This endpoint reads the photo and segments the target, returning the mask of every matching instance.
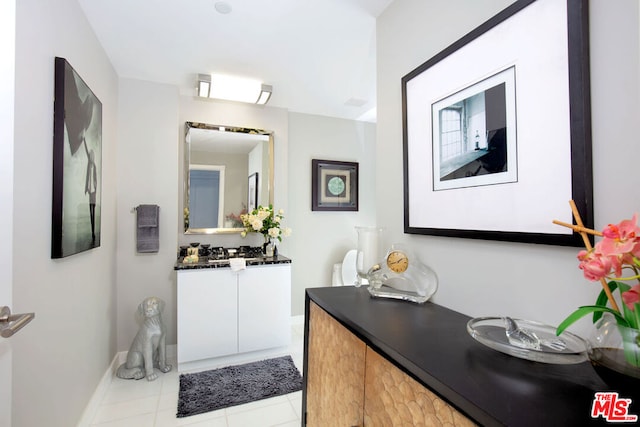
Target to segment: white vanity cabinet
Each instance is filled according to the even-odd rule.
[[[291,267],[289,263],[249,266],[244,270],[235,272],[228,268],[209,268],[177,270],[177,355],[179,364],[247,352],[261,350],[288,345],[290,341]]]
[[[238,275],[238,349],[240,353],[289,345],[291,336],[291,268],[290,264],[273,265],[249,267]]]
[[[232,354],[237,352],[238,333],[237,320],[238,275],[229,269],[198,269],[181,271],[177,272],[177,334],[177,356],[180,363]]]

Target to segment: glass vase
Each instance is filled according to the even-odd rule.
[[[629,389],[636,389],[640,384],[640,330],[619,325],[611,314],[606,314],[596,322],[589,340],[588,354],[593,367],[600,377],[612,388]]]
[[[354,284],[357,288],[366,282],[369,270],[381,261],[380,244],[380,238],[382,229],[377,227],[365,227],[357,226],[356,229],[358,236],[356,263],[357,278]]]

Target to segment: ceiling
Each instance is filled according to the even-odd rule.
[[[358,120],[375,121],[376,91],[376,65],[375,18],[394,0],[227,0],[223,2],[233,10],[225,15],[216,11],[217,0],[78,0],[114,67],[120,77],[177,85],[182,95],[195,95],[196,79],[198,73],[221,73],[256,79],[273,86],[273,94],[268,105],[303,113]]]

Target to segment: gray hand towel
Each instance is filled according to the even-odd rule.
[[[137,252],[142,253],[154,253],[159,251],[159,205],[140,205],[136,208],[137,216]]]

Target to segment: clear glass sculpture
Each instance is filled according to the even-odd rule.
[[[367,274],[370,294],[375,297],[396,299],[419,303],[424,303],[435,293],[438,287],[438,281],[437,276],[433,270],[418,259],[406,246],[399,244],[393,244],[382,261],[371,268]]]

